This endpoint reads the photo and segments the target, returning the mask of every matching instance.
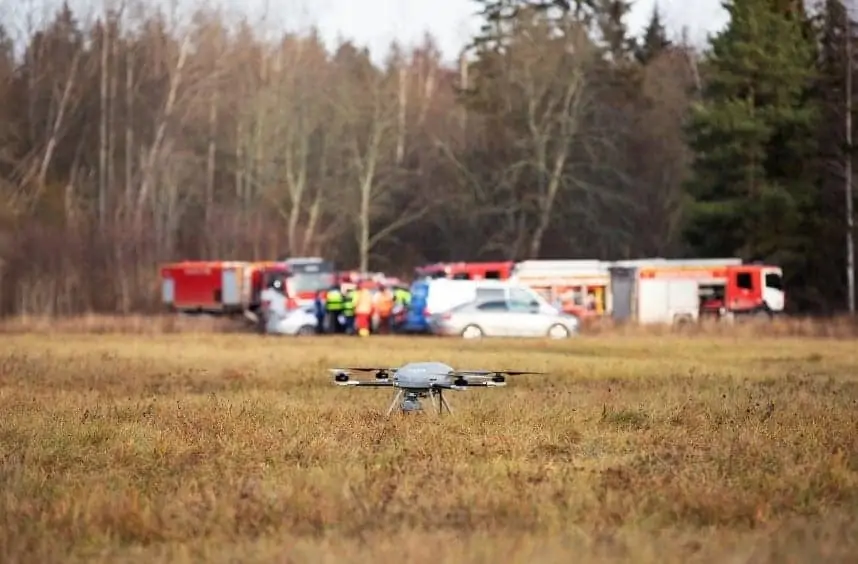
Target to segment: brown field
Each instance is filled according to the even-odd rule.
[[[121,562],[541,562],[852,562],[858,550],[858,344],[845,330],[804,329],[808,333],[842,338],[762,337],[802,333],[784,326],[689,335],[602,333],[566,342],[449,340],[399,337],[290,339],[207,332],[183,333],[174,328],[78,320],[53,328],[30,321],[4,325],[0,348],[0,562]],[[382,417],[390,392],[334,387],[324,368],[340,365],[383,364],[426,359],[443,360],[462,367],[545,370],[551,377],[519,376],[506,388],[448,394],[455,414]]]

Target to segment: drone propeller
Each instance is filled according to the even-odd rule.
[[[456,378],[454,384],[458,387],[464,388],[469,387],[501,387],[506,385],[506,377],[511,376],[531,374],[546,374],[542,372],[505,370],[456,370],[447,375]],[[473,378],[477,381],[469,381],[468,378]]]
[[[329,372],[333,373],[338,382],[344,382],[349,379],[348,374],[353,371],[358,372],[376,372],[375,376],[377,380],[385,380],[389,379],[390,374],[396,371],[396,368],[384,368],[380,367],[376,368],[366,367],[347,367],[345,368],[341,368],[329,369]]]

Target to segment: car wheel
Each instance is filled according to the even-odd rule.
[[[550,327],[548,331],[548,336],[553,339],[564,339],[569,337],[570,333],[568,329],[564,326],[560,324],[555,324]]]
[[[300,327],[297,333],[298,336],[310,336],[316,334],[316,327],[308,325],[303,325],[305,326]]]
[[[477,339],[482,338],[484,334],[481,328],[475,325],[469,325],[463,329],[461,336],[466,339]]]

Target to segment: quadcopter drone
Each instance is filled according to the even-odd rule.
[[[401,412],[415,412],[423,409],[420,399],[429,397],[440,416],[445,410],[452,415],[452,410],[443,394],[444,390],[463,391],[473,387],[502,387],[506,385],[506,376],[533,374],[544,374],[539,372],[500,370],[457,370],[441,362],[413,362],[397,368],[359,367],[329,369],[337,385],[346,386],[396,388],[396,394],[385,415],[389,417],[399,401]],[[375,380],[352,380],[349,372],[375,372]]]

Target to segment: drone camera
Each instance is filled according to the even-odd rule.
[[[376,379],[382,380],[383,379],[387,379],[388,375],[387,371],[378,371],[376,374]]]
[[[343,372],[340,372],[335,375],[335,381],[340,382],[347,382],[349,379],[349,375]]]
[[[462,378],[457,378],[453,383],[453,385],[463,387],[468,386],[468,383],[466,379]]]

